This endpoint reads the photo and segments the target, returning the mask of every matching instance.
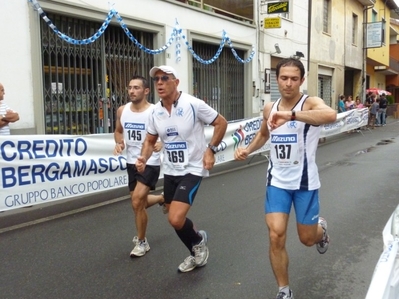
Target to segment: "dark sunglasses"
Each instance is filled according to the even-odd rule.
[[[170,79],[171,79],[169,76],[165,75],[161,76],[156,76],[151,79],[155,82],[158,82],[160,80],[163,82],[165,82],[169,80]]]

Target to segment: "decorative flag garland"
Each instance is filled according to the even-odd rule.
[[[174,40],[176,44],[175,48],[176,62],[181,61],[181,49],[180,40],[183,39],[186,46],[187,46],[188,50],[196,60],[203,64],[210,64],[216,61],[220,55],[226,43],[228,44],[236,60],[242,63],[248,63],[253,59],[255,52],[255,48],[253,44],[249,57],[245,60],[239,57],[234,48],[231,40],[227,35],[227,34],[223,29],[222,39],[221,39],[219,48],[216,53],[211,59],[207,60],[202,59],[193,49],[190,45],[185,35],[182,35],[182,31],[177,20],[170,37],[167,43],[160,48],[154,50],[146,47],[137,40],[130,31],[117,11],[112,7],[108,13],[106,18],[97,32],[92,35],[91,37],[79,40],[73,38],[59,31],[52,21],[48,17],[41,7],[37,0],[28,0],[28,2],[32,3],[34,10],[38,11],[39,15],[54,32],[60,38],[68,43],[78,45],[86,45],[95,42],[105,31],[114,16],[125,33],[129,38],[140,50],[153,55],[159,54],[167,50],[172,44]]]

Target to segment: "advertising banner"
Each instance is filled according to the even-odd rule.
[[[127,186],[126,159],[123,155],[113,156],[114,142],[113,134],[112,134],[74,135],[22,135],[0,136],[0,211],[8,210],[66,199],[80,197]],[[229,123],[225,136],[219,145],[215,157],[216,165],[234,160],[234,151],[239,147],[246,147],[253,139],[260,128],[263,120],[262,116]],[[366,125],[368,118],[368,109],[356,109],[338,114],[336,122],[322,127],[321,137],[326,137],[334,135]],[[208,125],[205,129],[205,136],[209,143],[213,132],[213,127]],[[267,152],[270,148],[269,143],[267,143],[255,153]]]

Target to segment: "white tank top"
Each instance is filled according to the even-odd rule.
[[[124,108],[122,112],[120,120],[123,128],[123,132],[124,138],[126,145],[126,153],[127,163],[131,164],[135,164],[137,157],[141,155],[142,145],[144,141],[146,136],[149,116],[153,113],[154,106],[152,103],[149,108],[142,112],[135,112],[131,111],[131,103],[127,103]],[[160,166],[160,152],[153,152],[152,156],[147,160],[147,165]]]
[[[4,101],[0,101],[0,116],[3,115],[5,115],[7,111],[7,109],[10,109],[7,104],[4,103]],[[10,128],[8,124],[0,128],[0,135],[10,135]]]
[[[163,173],[168,175],[177,176],[184,175],[190,173],[195,175],[204,177],[209,175],[209,171],[203,168],[203,156],[207,146],[204,131],[205,124],[211,124],[218,116],[218,112],[212,108],[203,101],[185,93],[181,93],[180,98],[172,107],[170,115],[166,108],[162,106],[162,101],[159,101],[155,106],[153,115],[150,119],[148,129],[148,133],[154,135],[158,135],[164,145]]]
[[[318,170],[315,159],[321,127],[307,124],[296,120],[289,121],[277,129],[271,131],[269,126],[271,147],[270,150],[270,159],[267,174],[267,185],[269,185],[284,189],[293,190],[314,190],[320,188],[320,184]],[[297,111],[301,111],[308,96],[304,94],[292,110]],[[272,106],[271,112],[277,111],[281,100],[280,98]]]

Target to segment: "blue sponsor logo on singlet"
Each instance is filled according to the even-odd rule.
[[[296,129],[297,127],[297,122],[295,121],[290,121],[286,123],[288,128],[291,129]]]
[[[169,136],[178,136],[178,132],[177,127],[167,127],[166,130],[166,135]]]
[[[141,130],[145,130],[145,124],[138,123],[134,123],[126,122],[124,125],[124,129],[130,129]]]
[[[176,116],[181,117],[183,116],[183,110],[180,106],[176,111]]]
[[[166,143],[165,145],[165,149],[168,150],[185,149],[187,149],[187,145],[186,142],[174,142],[172,143]]]
[[[274,143],[297,143],[297,135],[295,134],[272,134],[271,138],[271,142]]]

